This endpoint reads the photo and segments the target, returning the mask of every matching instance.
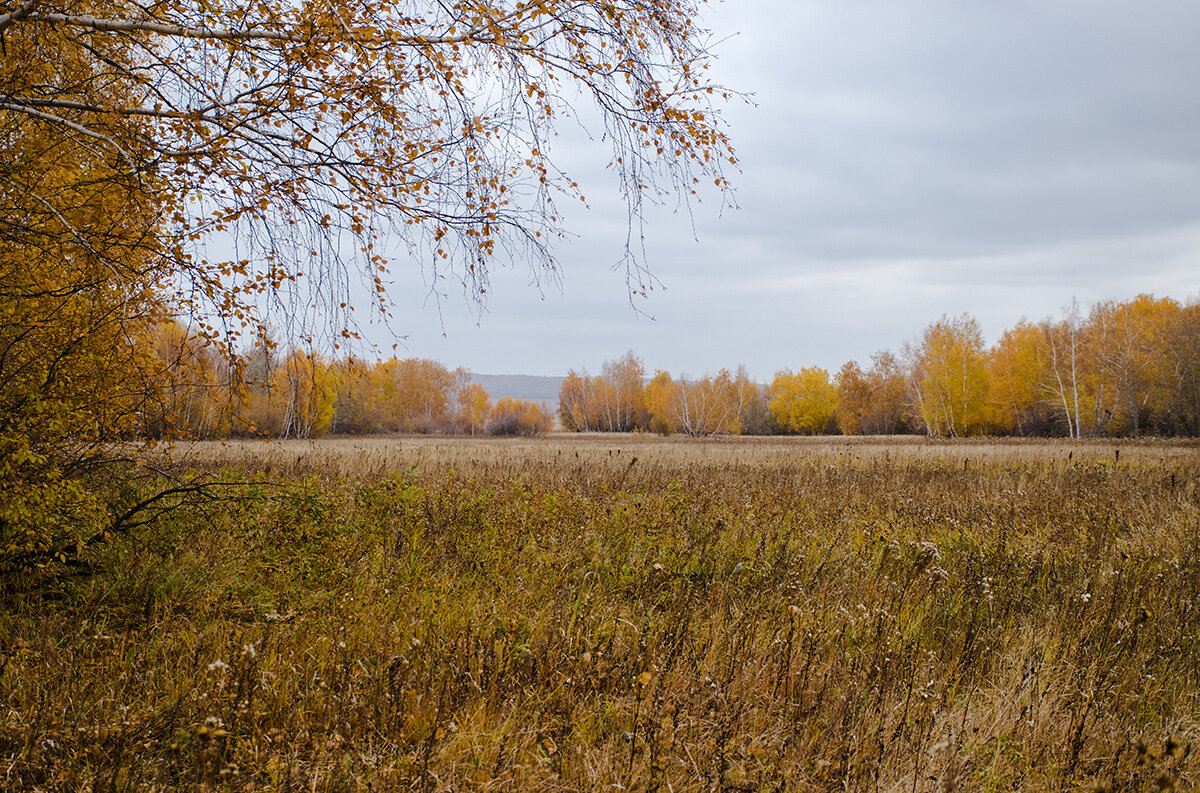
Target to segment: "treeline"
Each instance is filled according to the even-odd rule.
[[[633,352],[604,364],[599,375],[571,370],[561,384],[558,416],[565,430],[613,432],[643,431],[698,436],[718,434],[924,434],[952,437],[991,435],[1072,437],[1146,434],[1200,436],[1200,305],[1142,295],[1130,300],[1099,302],[1085,314],[1074,306],[1057,319],[1017,323],[989,348],[972,316],[942,317],[896,351],[878,351],[867,364],[849,361],[834,373],[815,366],[779,371],[768,385],[755,382],[743,367],[695,378],[648,371]],[[508,398],[494,401],[466,370],[415,357],[371,362],[356,357],[330,358],[299,349],[283,350],[262,338],[248,354],[230,360],[176,322],[161,324],[151,346],[165,373],[153,400],[145,403],[143,425],[151,435],[206,438],[259,435],[286,438],[385,433],[537,434],[551,429],[554,415],[536,403]]]
[[[1098,302],[1085,316],[1075,304],[1058,319],[1017,323],[988,348],[976,320],[967,314],[939,319],[897,352],[880,350],[866,367],[852,360],[834,374],[815,366],[781,371],[765,386],[753,382],[743,368],[698,378],[675,378],[663,370],[648,378],[642,361],[632,353],[604,364],[599,376],[572,370],[561,385],[559,413],[563,428],[578,431],[648,431],[694,435],[729,434],[926,434],[938,436],[1005,435],[1015,436],[1200,435],[1200,305],[1142,295],[1131,300]]]
[[[250,353],[231,361],[176,322],[160,324],[154,343],[154,353],[164,364],[165,377],[154,402],[147,405],[145,427],[155,437],[215,438],[237,436],[265,436],[281,438],[311,438],[330,434],[425,433],[511,435],[537,435],[552,428],[554,414],[537,403],[505,397],[493,401],[482,386],[472,381],[469,372],[461,368],[450,370],[439,362],[416,358],[394,358],[372,363],[356,357],[332,359],[299,349],[281,352],[270,339],[259,339]]]

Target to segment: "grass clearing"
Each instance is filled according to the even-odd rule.
[[[171,451],[170,464],[244,479],[234,498],[173,513],[137,540],[96,548],[93,573],[35,589],[9,588],[1,621],[0,778],[16,789],[101,790],[172,788],[246,790],[828,790],[1192,789],[1200,772],[1192,747],[1200,736],[1200,454],[1195,443],[929,442],[919,439],[719,439],[555,436],[544,440],[401,439],[203,444]]]

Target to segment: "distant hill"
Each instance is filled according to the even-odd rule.
[[[557,410],[558,398],[563,377],[524,375],[497,375],[472,373],[472,379],[486,390],[491,398],[509,397],[538,402],[545,402],[550,409]]]

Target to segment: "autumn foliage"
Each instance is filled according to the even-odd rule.
[[[162,403],[161,363],[152,352],[154,329],[167,310],[163,294],[168,272],[162,268],[158,240],[146,220],[155,218],[159,206],[153,182],[132,177],[124,162],[63,125],[9,113],[0,100],[0,375],[0,571],[63,553],[88,538],[100,536],[110,518],[104,479],[95,476],[113,441],[141,434]],[[0,22],[4,48],[0,64],[0,97],[56,83],[64,85],[63,101],[80,99],[84,92],[106,93],[114,102],[128,97],[123,87],[109,80],[103,65],[68,45],[66,36],[52,29],[37,37],[18,35]],[[97,135],[109,134],[103,122],[92,131]]]
[[[551,413],[532,401],[516,399],[511,397],[501,397],[492,408],[485,429],[488,435],[518,435],[527,436],[538,435],[550,430],[553,424],[553,417]]]
[[[6,74],[0,80],[0,122],[53,158],[83,148],[105,168],[100,184],[121,197],[151,195],[143,233],[152,239],[179,285],[173,301],[197,319],[201,333],[215,340],[257,325],[269,314],[287,320],[301,337],[318,325],[352,335],[350,284],[361,280],[382,310],[387,311],[385,235],[400,242],[438,278],[448,277],[478,297],[486,293],[490,263],[519,256],[545,275],[556,270],[549,243],[561,233],[557,199],[581,200],[582,188],[553,160],[552,142],[557,121],[589,101],[633,220],[645,195],[692,194],[702,182],[724,190],[723,169],[736,161],[711,102],[726,95],[705,76],[710,55],[695,0],[658,0],[638,4],[560,0],[529,2],[285,2],[265,0],[226,6],[173,2],[140,5],[119,0],[33,0],[5,6],[0,16]],[[70,215],[75,199],[44,183],[30,199],[40,204],[38,214]],[[71,232],[88,245],[107,240],[104,225],[78,221]],[[209,256],[205,241],[229,235],[238,241],[233,256]],[[640,291],[641,268],[630,249],[628,274],[632,291]],[[73,185],[98,184],[75,173]]]
[[[885,349],[875,354],[868,369],[850,360],[835,375],[819,367],[780,370],[767,386],[754,383],[742,367],[732,376],[726,368],[701,378],[674,378],[664,370],[647,379],[643,362],[632,353],[606,363],[597,377],[572,370],[562,384],[559,409],[563,428],[578,431],[649,431],[700,436],[718,434],[923,434],[946,437],[993,435],[1038,436],[1200,435],[1200,305],[1140,295],[1128,301],[1110,300],[1096,304],[1086,316],[1074,305],[1059,319],[1017,323],[989,347],[976,320],[967,314],[937,319],[896,353]],[[641,378],[641,392],[632,384]]]
[[[464,368],[450,369],[436,361],[417,358],[392,358],[371,362],[352,356],[336,360],[297,348],[281,353],[269,339],[261,339],[245,360],[253,379],[247,381],[234,376],[219,356],[207,353],[204,340],[175,323],[166,323],[158,329],[153,352],[166,375],[158,415],[165,417],[148,425],[155,437],[200,439],[230,437],[312,438],[330,435],[367,435],[380,433],[526,435],[542,434],[552,428],[554,414],[538,403],[506,397],[494,401]]]
[[[896,353],[884,349],[872,356],[869,367],[850,360],[835,373],[813,366],[779,370],[768,384],[755,383],[744,367],[700,376],[673,376],[662,369],[648,376],[644,362],[633,351],[602,364],[599,375],[572,369],[562,381],[556,415],[561,429],[580,432],[649,432],[695,436],[747,434],[923,434],[948,437],[991,435],[1041,436],[1190,435],[1200,434],[1200,306],[1146,296],[1100,303],[1085,316],[1075,308],[1064,319],[1017,323],[988,347],[977,322],[967,314],[937,319]],[[164,324],[150,338],[153,349],[140,355],[162,373],[159,412],[174,419],[149,422],[151,430],[173,436],[204,438],[233,435],[283,437],[386,433],[534,434],[551,430],[555,417],[546,407],[505,397],[495,403],[467,371],[416,358],[369,361],[355,357],[333,358],[295,349],[285,352],[263,339],[245,358],[252,384],[242,384],[201,338],[176,324]]]
[[[696,377],[647,372],[644,362],[633,351],[602,364],[599,375],[572,369],[561,383],[556,419],[563,430],[585,432],[650,432],[696,436],[723,434],[924,434],[949,437],[989,435],[1196,435],[1200,413],[1200,316],[1197,305],[1143,296],[1127,301],[1104,301],[1085,316],[1075,308],[1064,319],[1017,323],[987,347],[977,322],[968,315],[939,318],[897,352],[876,352],[867,368],[851,360],[833,374],[818,366],[779,370],[769,384],[756,383],[744,367]],[[299,348],[283,350],[267,335],[245,353],[240,374],[199,335],[176,322],[163,322],[131,348],[124,370],[154,372],[154,398],[130,402],[125,417],[105,430],[109,435],[206,438],[235,436],[291,438],[386,433],[538,434],[553,428],[555,415],[545,406],[504,397],[495,403],[466,370],[419,358],[368,360],[352,356],[335,358]]]

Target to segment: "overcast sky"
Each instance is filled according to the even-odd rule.
[[[663,285],[631,309],[622,272],[611,269],[621,256],[625,224],[602,147],[582,149],[576,136],[564,136],[555,152],[585,189],[592,209],[568,217],[574,238],[556,248],[563,271],[562,287],[532,288],[526,266],[496,272],[486,313],[477,317],[453,291],[439,310],[427,300],[419,273],[397,261],[395,330],[409,335],[403,354],[433,358],[482,373],[564,374],[568,368],[599,370],[601,362],[632,348],[653,369],[697,376],[743,363],[762,381],[781,368],[819,365],[835,371],[847,359],[866,361],[878,348],[897,348],[942,314],[972,313],[990,341],[1018,320],[1056,315],[1075,296],[1084,304],[1146,292],[1185,300],[1200,293],[1200,8],[1194,0],[1002,0],[734,0],[709,6],[703,21],[721,40],[714,69],[719,82],[753,95],[754,104],[732,103],[724,109],[742,166],[732,177],[739,209],[722,211],[714,195],[688,215],[653,211],[646,223],[648,263]]]

